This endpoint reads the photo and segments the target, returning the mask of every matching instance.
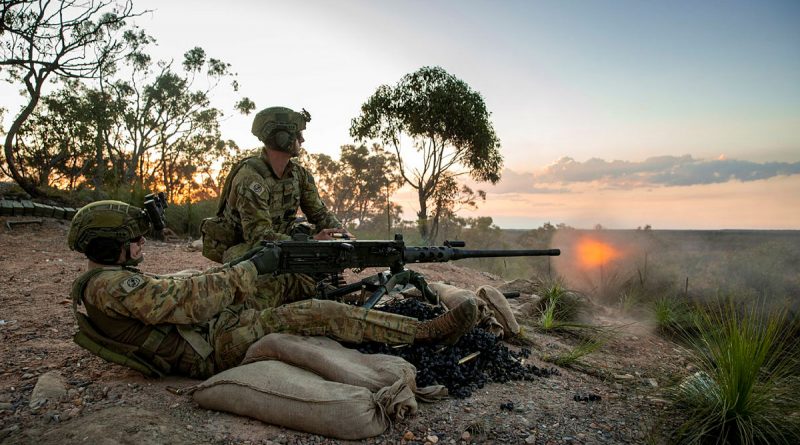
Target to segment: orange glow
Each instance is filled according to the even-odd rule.
[[[577,250],[577,254],[582,266],[589,268],[601,266],[620,256],[620,252],[610,245],[602,242],[586,238],[578,241]]]

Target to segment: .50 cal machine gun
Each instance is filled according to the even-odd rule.
[[[310,240],[304,235],[296,235],[292,241],[264,242],[264,248],[277,250],[278,264],[275,274],[286,273],[301,273],[313,276],[327,275],[335,278],[318,282],[318,298],[334,299],[362,289],[373,292],[362,306],[371,308],[385,295],[397,286],[414,285],[430,303],[438,304],[438,295],[428,287],[423,275],[405,268],[405,264],[443,262],[471,258],[547,256],[560,256],[560,249],[530,250],[466,250],[464,241],[445,241],[443,246],[410,247],[405,245],[402,235],[396,234],[394,240],[342,240],[322,241]],[[350,284],[343,284],[339,277],[345,269],[364,269],[370,267],[389,267],[389,270]],[[337,288],[329,290],[327,284],[333,284]]]

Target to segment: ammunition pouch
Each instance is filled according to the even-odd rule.
[[[171,373],[187,348],[191,347],[203,361],[214,351],[200,334],[188,326],[175,327],[174,325],[166,324],[152,326],[141,325],[141,333],[134,336],[136,340],[131,343],[114,340],[102,332],[103,326],[118,325],[127,321],[111,318],[95,307],[83,301],[88,316],[78,311],[78,305],[82,303],[84,290],[90,279],[103,271],[100,267],[85,273],[74,282],[70,296],[73,300],[72,307],[73,313],[78,324],[78,331],[73,338],[74,342],[93,354],[106,360],[138,371],[149,377],[161,377]],[[132,319],[132,323],[141,323]]]
[[[202,235],[203,245],[202,252],[203,256],[215,262],[222,263],[224,252],[229,248],[244,241],[240,228],[232,224],[225,218],[221,216],[215,216],[203,220],[200,227]]]

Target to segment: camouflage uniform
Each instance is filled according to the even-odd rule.
[[[413,343],[420,322],[411,318],[325,300],[307,300],[262,310],[253,309],[242,303],[256,291],[257,271],[252,262],[246,261],[233,266],[223,266],[212,268],[202,273],[183,273],[172,276],[162,276],[144,273],[132,268],[108,266],[93,275],[89,272],[75,282],[82,284],[73,288],[73,298],[82,301],[95,328],[114,341],[137,346],[149,342],[154,329],[162,333],[158,342],[149,345],[152,355],[169,366],[168,373],[203,378],[239,364],[249,346],[264,335],[274,332],[284,332],[305,335],[327,335],[346,342],[377,341],[392,344]],[[82,294],[75,295],[77,289],[82,289]]]
[[[293,159],[290,159],[282,177],[278,179],[263,151],[260,158],[265,163],[268,174],[264,177],[247,163],[236,174],[231,185],[231,189],[224,211],[225,218],[241,227],[246,247],[233,246],[224,254],[224,263],[238,257],[261,240],[290,240],[289,231],[294,221],[299,207],[308,220],[316,226],[317,230],[328,228],[341,228],[342,224],[338,220],[326,207],[319,195],[313,176]]]
[[[260,158],[266,166],[264,175],[248,164],[244,164],[234,176],[223,214],[228,221],[241,228],[244,242],[231,247],[225,251],[222,262],[228,262],[240,256],[263,240],[288,240],[291,227],[296,218],[298,207],[302,210],[309,222],[313,223],[318,230],[329,228],[341,228],[342,224],[338,220],[325,206],[320,197],[312,175],[303,167],[290,159],[282,178],[277,178],[263,151]],[[281,304],[308,298],[315,294],[315,281],[306,275],[286,274],[278,277],[260,277],[258,285],[258,296],[251,302],[251,306],[260,308],[275,307]]]

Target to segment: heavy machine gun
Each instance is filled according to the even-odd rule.
[[[277,249],[278,266],[274,274],[287,273],[303,273],[315,277],[328,276],[318,282],[317,298],[335,299],[356,291],[365,290],[372,293],[363,304],[364,307],[371,308],[385,295],[398,286],[414,285],[431,304],[438,304],[438,296],[428,286],[422,274],[406,269],[406,264],[443,262],[471,258],[549,256],[560,256],[560,249],[530,250],[466,250],[464,241],[445,241],[443,246],[426,246],[414,247],[406,246],[402,236],[398,233],[393,240],[342,240],[322,241],[310,240],[307,235],[299,234],[290,241],[263,242],[266,249]],[[388,270],[354,283],[346,284],[341,281],[341,273],[347,269],[364,269],[371,267],[388,267]]]

